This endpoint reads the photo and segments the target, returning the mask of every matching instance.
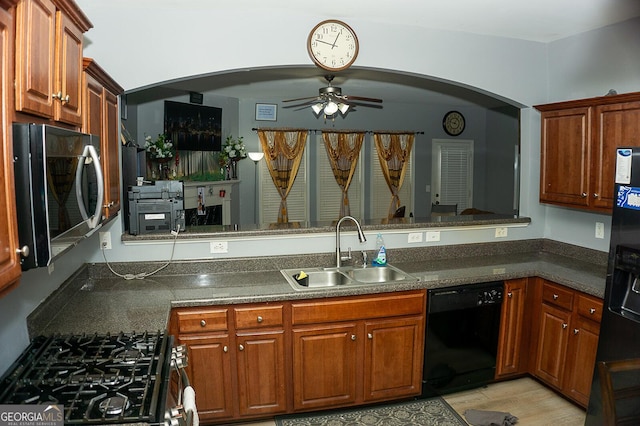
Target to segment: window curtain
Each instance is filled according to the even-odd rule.
[[[350,214],[350,208],[348,194],[348,190],[354,174],[357,164],[364,137],[364,132],[355,132],[351,133],[339,132],[323,132],[323,138],[326,150],[335,179],[342,192],[342,200],[340,208],[340,218]]]
[[[414,133],[374,133],[374,139],[376,146],[380,163],[385,180],[391,192],[391,202],[388,213],[388,219],[393,218],[395,212],[400,206],[400,201],[398,193],[403,184],[406,172],[406,168],[411,152],[415,137]]]
[[[281,198],[277,221],[279,223],[288,223],[288,216],[286,199],[294,183],[303,155],[307,137],[308,131],[304,130],[257,130],[262,149],[265,154],[268,169],[274,184]]]

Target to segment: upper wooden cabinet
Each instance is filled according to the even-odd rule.
[[[0,298],[4,295],[19,282],[21,274],[20,260],[17,251],[19,242],[17,227],[13,165],[13,147],[10,108],[3,107],[13,102],[13,51],[14,41],[13,30],[14,24],[11,10],[14,2],[4,0],[0,0],[0,100],[3,106],[0,110],[0,230]]]
[[[83,63],[83,132],[100,136],[100,156],[104,177],[105,195],[103,215],[106,219],[113,217],[120,209],[121,202],[120,198],[119,145],[118,128],[119,124],[118,115],[119,111],[118,96],[124,89],[119,85],[91,58],[84,58]]]
[[[15,65],[16,94],[15,98],[16,111],[32,114],[57,121],[77,126],[82,125],[82,63],[83,33],[91,28],[92,24],[72,0],[22,0],[17,4],[16,21],[16,56]]]
[[[640,147],[640,140],[637,136],[640,129],[640,92],[627,94],[607,96],[535,106],[541,113],[541,153],[540,202],[610,213],[613,206],[613,189],[615,169],[615,148],[622,146]]]

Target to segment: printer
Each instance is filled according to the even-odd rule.
[[[180,231],[185,230],[184,194],[182,182],[173,180],[160,180],[139,186],[130,186],[128,192],[129,214],[129,234],[134,235],[163,232]]]

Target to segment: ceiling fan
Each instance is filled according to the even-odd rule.
[[[324,115],[325,118],[332,118],[339,113],[344,116],[350,111],[354,110],[356,106],[376,108],[382,108],[382,99],[357,96],[343,95],[340,87],[332,86],[334,75],[325,75],[324,77],[329,86],[320,88],[318,96],[298,98],[285,100],[282,102],[303,102],[298,104],[284,106],[284,108],[295,108],[302,109],[310,106],[316,116]]]

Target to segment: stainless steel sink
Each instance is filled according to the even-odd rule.
[[[308,278],[301,280],[296,279],[302,269],[291,269],[281,270],[281,272],[293,289],[298,290],[325,288],[334,288],[340,286],[370,285],[377,284],[404,282],[416,282],[420,279],[390,265],[383,267],[366,267],[316,268],[302,268]]]
[[[399,269],[389,266],[383,267],[355,268],[347,272],[350,277],[357,281],[367,283],[379,283],[399,281],[408,280],[406,279],[410,276]]]

